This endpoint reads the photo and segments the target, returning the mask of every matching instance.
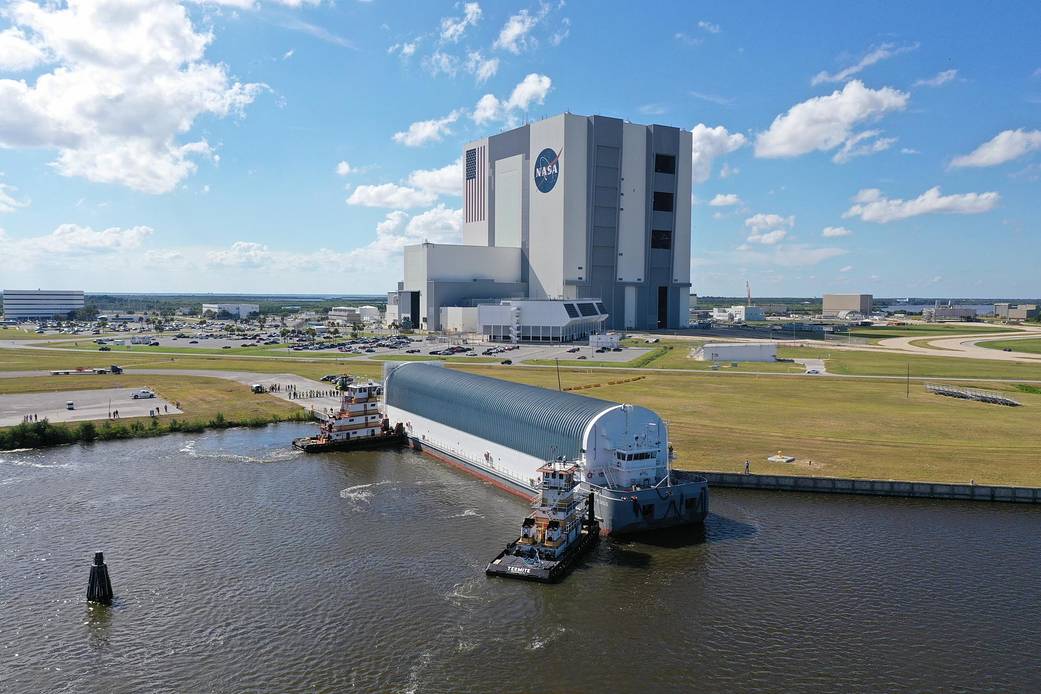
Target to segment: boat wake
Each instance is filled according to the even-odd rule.
[[[357,485],[346,488],[340,491],[341,498],[355,502],[368,502],[374,495],[372,488],[395,483],[389,479],[384,481]]]

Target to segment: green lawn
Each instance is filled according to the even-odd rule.
[[[1008,348],[1015,352],[1019,352],[1035,354],[1041,354],[1041,338],[1035,339],[1026,339],[996,340],[977,343],[979,346],[991,349],[1001,350]]]
[[[901,376],[906,375],[909,365],[911,377],[949,378],[1010,379],[1041,380],[1041,363],[1032,363],[1009,361],[992,361],[977,359],[935,356],[924,356],[894,353],[880,350],[857,350],[798,347],[784,347],[779,350],[779,355],[785,357],[804,357],[825,359],[828,372],[837,374]]]
[[[640,381],[608,386],[602,370],[560,370],[563,386],[603,382],[602,386],[579,391],[584,395],[643,405],[657,411],[670,425],[670,438],[676,447],[678,468],[741,471],[745,459],[752,461],[754,472],[964,482],[1041,486],[1041,470],[1036,437],[1023,432],[1035,432],[1041,393],[1024,392],[1009,384],[980,384],[986,388],[1012,393],[1025,407],[1011,408],[935,396],[927,392],[921,382],[913,383],[909,398],[902,382],[825,379],[784,379],[737,375],[726,379],[706,373],[668,374],[649,372]],[[465,370],[556,389],[554,370],[512,370],[470,367]],[[766,463],[766,458],[780,450],[799,459],[796,465]]]
[[[915,324],[899,326],[874,326],[853,328],[851,332],[854,337],[863,337],[875,340],[898,337],[950,337],[965,334],[981,334],[1007,332],[1007,328],[982,325],[965,326],[961,325],[956,326],[943,324]]]

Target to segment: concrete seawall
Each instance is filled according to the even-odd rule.
[[[962,500],[1011,502],[1041,504],[1041,488],[920,482],[821,477],[731,473],[699,471],[693,473],[707,478],[710,487],[720,487],[788,491],[924,498]]]

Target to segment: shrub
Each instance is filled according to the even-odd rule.
[[[98,436],[97,427],[91,422],[84,422],[78,427],[77,434],[80,441],[87,442],[92,442],[96,440]]]

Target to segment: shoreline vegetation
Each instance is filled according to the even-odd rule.
[[[302,409],[296,412],[267,416],[257,416],[229,418],[219,411],[209,419],[174,417],[163,420],[156,418],[136,418],[123,421],[118,420],[88,421],[76,423],[52,423],[45,419],[40,421],[23,423],[5,428],[0,428],[0,451],[20,449],[39,449],[74,443],[84,443],[154,437],[172,433],[194,433],[212,429],[224,429],[238,427],[257,428],[280,422],[306,422],[313,418],[309,411]]]

